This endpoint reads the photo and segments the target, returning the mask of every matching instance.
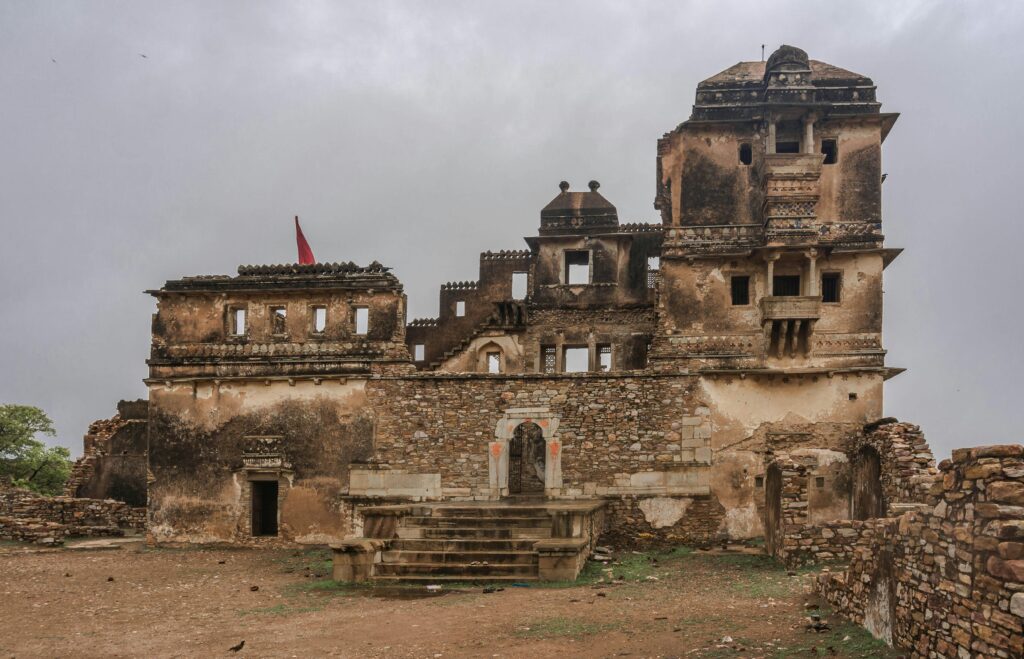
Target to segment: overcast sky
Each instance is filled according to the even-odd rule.
[[[143,397],[153,299],[141,293],[179,275],[233,273],[239,264],[295,262],[292,216],[297,214],[319,261],[380,261],[394,268],[409,294],[410,317],[436,315],[439,283],[476,278],[479,251],[523,247],[562,178],[579,190],[596,178],[624,221],[659,221],[653,208],[656,139],[689,116],[697,82],[741,60],[756,60],[782,43],[799,46],[818,59],[873,77],[884,110],[903,114],[884,145],[884,230],[888,245],[907,250],[886,272],[885,344],[889,364],[910,369],[887,384],[885,413],[922,425],[940,458],[955,446],[1022,441],[1022,298],[1024,99],[1024,3],[1014,2],[528,2],[57,2],[0,0],[0,401],[41,406],[56,422],[59,442],[78,454],[88,422],[113,415],[117,399]]]

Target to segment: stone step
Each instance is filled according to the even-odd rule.
[[[539,539],[551,537],[551,527],[496,528],[429,528],[400,526],[397,530],[398,537],[402,539],[409,538],[450,539]]]
[[[536,577],[538,573],[538,565],[530,564],[505,564],[473,565],[469,563],[377,563],[374,569],[377,576],[433,576],[437,575],[452,576],[460,576],[464,578],[488,578],[498,576],[527,577]]]
[[[516,552],[521,551],[532,552],[536,539],[474,539],[400,538],[392,541],[391,549],[401,551],[452,552]]]
[[[386,576],[376,575],[372,578],[376,581],[392,581],[434,583],[457,582],[534,582],[540,578],[536,575],[526,576],[498,575],[492,575],[484,577],[472,577],[468,578],[460,575],[402,575],[402,576],[390,575]]]
[[[543,505],[535,506],[449,506],[434,506],[429,509],[431,515],[435,517],[527,517],[541,519],[551,519],[547,510]]]
[[[538,555],[531,551],[513,551],[501,552],[473,551],[426,551],[404,550],[388,550],[383,552],[382,559],[384,563],[411,563],[470,564],[474,562],[486,562],[492,565],[536,565],[538,561]]]
[[[547,518],[543,519],[535,517],[516,517],[508,516],[504,517],[476,516],[467,517],[463,516],[446,516],[442,517],[428,516],[410,516],[402,519],[402,526],[429,528],[474,528],[478,527],[489,528],[535,528],[549,525],[550,523]]]

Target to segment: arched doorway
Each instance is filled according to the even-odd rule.
[[[765,515],[764,526],[766,551],[770,555],[775,556],[782,539],[782,521],[781,517],[782,491],[782,474],[781,469],[776,463],[768,465],[765,481]]]
[[[881,483],[881,460],[879,454],[873,446],[864,446],[856,455],[853,466],[852,501],[852,518],[856,520],[865,520],[885,516],[886,505]]]
[[[542,430],[536,423],[524,422],[516,428],[509,443],[508,482],[509,493],[513,495],[520,494],[543,493],[545,486],[545,474],[546,444]]]

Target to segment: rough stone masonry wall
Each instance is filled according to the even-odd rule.
[[[1024,657],[1024,446],[1009,445],[960,449],[939,466],[943,478],[932,485],[927,508],[894,518],[869,520],[863,528],[872,531],[859,536],[850,567],[844,572],[820,574],[817,588],[836,610],[897,647],[909,649],[914,657]]]
[[[509,408],[545,408],[559,418],[558,435],[561,442],[562,497],[605,497],[612,501],[608,525],[663,539],[707,540],[721,526],[725,511],[706,487],[710,459],[709,438],[701,437],[702,449],[693,448],[693,431],[685,424],[707,410],[693,397],[693,378],[684,376],[595,375],[583,374],[576,376],[465,377],[424,375],[410,378],[370,380],[366,394],[376,414],[376,437],[373,460],[381,467],[413,474],[440,474],[442,495],[448,498],[486,498],[490,491],[488,445],[494,439],[496,423]],[[698,480],[703,473],[705,486],[690,493],[647,487],[659,474],[686,472]]]
[[[864,446],[871,446],[877,451],[882,460],[881,484],[883,493],[891,514],[893,504],[923,503],[928,500],[929,491],[936,478],[937,471],[934,456],[919,426],[890,419],[865,427],[865,434],[849,452],[852,456]]]
[[[141,530],[145,528],[146,509],[134,507],[119,501],[75,498],[65,496],[51,497],[42,496],[27,490],[0,485],[0,539],[51,544],[60,544],[67,536],[122,536],[125,529]]]

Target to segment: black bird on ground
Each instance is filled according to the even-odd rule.
[[[242,640],[236,645],[229,648],[229,651],[235,652],[239,652],[244,646],[245,644],[245,640]]]

